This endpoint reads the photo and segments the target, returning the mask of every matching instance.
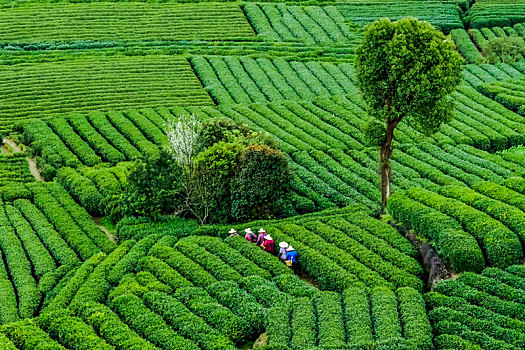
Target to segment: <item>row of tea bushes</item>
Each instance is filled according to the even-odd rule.
[[[309,43],[319,43],[323,44],[340,43],[347,43],[357,39],[357,34],[351,32],[349,28],[344,24],[344,19],[335,6],[287,6],[283,4],[272,4],[266,3],[262,4],[248,3],[243,6],[246,15],[259,37],[263,38],[270,41],[303,41]]]
[[[92,216],[101,216],[107,213],[107,208],[113,196],[120,194],[125,186],[127,178],[133,164],[132,162],[121,162],[114,166],[110,166],[106,163],[93,167],[82,167],[75,169],[68,167],[62,167],[57,172],[56,181],[62,185],[79,204],[89,212]]]
[[[467,18],[470,22],[470,27],[477,29],[487,27],[502,27],[516,25],[514,24],[525,22],[525,3],[518,1],[492,0],[490,1],[481,1],[474,4],[470,10]]]
[[[0,75],[0,80],[7,82],[0,87],[0,95],[5,96],[0,111],[2,123],[13,122],[29,118],[38,118],[60,116],[70,113],[91,111],[95,110],[104,111],[165,106],[212,105],[212,101],[202,86],[185,57],[171,54],[163,55],[128,56],[113,52],[106,55],[97,52],[62,61],[59,57],[52,57],[46,62],[30,62],[26,64],[3,65]],[[53,76],[53,84],[49,83],[49,76]]]
[[[122,45],[127,41],[165,41],[186,40],[205,41],[228,40],[228,41],[253,39],[255,36],[251,27],[239,6],[235,4],[221,3],[212,3],[188,4],[143,2],[133,5],[127,2],[114,2],[109,4],[101,2],[90,2],[88,3],[51,4],[33,4],[29,6],[17,6],[4,9],[0,15],[0,41],[4,43],[76,42],[81,41],[117,41]],[[49,26],[38,26],[45,21]],[[86,17],[90,19],[89,24],[85,22]],[[148,27],[147,31],[142,30],[144,26]]]
[[[2,234],[0,236],[0,251],[3,258],[0,264],[0,279],[2,299],[2,306],[0,310],[0,323],[15,321],[19,318],[30,318],[37,314],[43,302],[45,294],[51,290],[58,279],[81,262],[102,251],[109,253],[116,247],[94,223],[85,210],[76,204],[66,191],[57,183],[34,183],[20,184],[3,187],[1,192],[4,199],[0,204],[0,218]]]
[[[425,295],[425,299],[430,310],[429,317],[436,335],[434,343],[438,349],[456,348],[487,349],[522,349],[525,345],[525,288],[525,269],[523,265],[514,265],[504,269],[490,268],[484,269],[482,276],[471,273],[465,273],[455,280],[448,280],[440,282],[433,291]]]
[[[389,205],[392,213],[397,219],[407,223],[423,235],[434,240],[438,249],[451,263],[453,267],[459,271],[474,271],[478,272],[487,265],[503,268],[517,263],[523,259],[523,230],[520,223],[524,213],[519,210],[514,210],[506,204],[490,199],[463,186],[456,187],[444,187],[441,191],[445,196],[420,188],[415,188],[393,195]]]
[[[357,288],[350,288],[339,294],[332,292],[321,292],[312,298],[297,298],[290,304],[277,306],[269,310],[270,317],[267,331],[270,346],[280,349],[322,349],[339,348],[362,349],[366,348],[411,349],[433,349],[431,327],[425,313],[425,303],[421,294],[410,288],[400,288],[395,292],[387,288],[380,287],[368,291]]]

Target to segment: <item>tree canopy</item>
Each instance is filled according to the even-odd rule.
[[[395,128],[403,119],[407,119],[411,125],[419,129],[423,134],[428,135],[437,131],[442,123],[450,121],[453,117],[454,105],[450,95],[460,82],[460,74],[464,61],[456,50],[454,42],[427,22],[408,17],[395,22],[385,19],[378,20],[365,27],[361,44],[357,49],[355,65],[357,80],[363,98],[368,105],[370,114],[375,119],[366,130],[371,142],[381,147],[381,156],[383,199],[383,208],[390,193],[391,171],[389,161]]]

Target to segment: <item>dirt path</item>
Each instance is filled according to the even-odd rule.
[[[40,173],[36,164],[36,160],[32,158],[27,158],[27,159],[31,173],[35,178],[38,181],[43,181],[43,179]]]
[[[6,137],[3,141],[4,144],[1,146],[2,154],[21,153],[24,151],[12,140],[7,138]],[[40,173],[36,164],[36,160],[34,158],[30,158],[28,157],[27,159],[31,174],[34,176],[37,181],[43,181],[43,179]]]
[[[13,153],[22,153],[22,150],[13,140],[6,138],[3,141],[3,142],[11,147]]]
[[[95,223],[106,235],[110,241],[116,244],[118,244],[118,240],[116,236],[112,233],[101,223],[102,217],[93,217],[93,219]]]
[[[321,289],[320,285],[317,282],[313,277],[302,272],[296,272],[295,274],[303,281],[312,286],[318,289]]]

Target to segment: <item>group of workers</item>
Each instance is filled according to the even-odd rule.
[[[250,228],[245,229],[245,234],[244,238],[250,242],[250,243],[254,243],[262,249],[273,255],[274,249],[274,241],[272,237],[261,227],[257,236]],[[278,256],[281,261],[293,269],[296,263],[298,254],[293,247],[286,242],[279,242],[279,251]],[[236,230],[232,228],[229,233],[232,235],[240,236],[239,235]]]

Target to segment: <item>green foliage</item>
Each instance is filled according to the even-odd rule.
[[[254,27],[259,37],[266,39],[268,41],[295,41],[299,40],[311,43],[341,43],[355,39],[355,34],[351,32],[351,29],[344,25],[344,19],[335,6],[286,6],[266,3],[262,4],[250,3],[245,3],[243,8],[250,22]]]
[[[244,289],[254,296],[264,307],[269,308],[275,305],[280,304],[286,304],[291,302],[293,298],[289,295],[279,290],[277,286],[271,282],[261,277],[257,276],[249,276],[241,279],[239,285]]]
[[[505,27],[524,22],[523,16],[525,13],[525,4],[520,1],[510,1],[501,0],[497,1],[482,1],[474,3],[469,12],[467,19],[470,20],[470,24],[471,28],[501,27]],[[497,6],[497,10],[495,10],[495,6]]]
[[[1,107],[2,119],[3,124],[11,123],[8,129],[12,129],[13,118],[36,118],[58,116],[76,112],[100,111],[121,110],[128,108],[148,108],[161,106],[190,105],[212,105],[212,101],[199,82],[185,57],[176,55],[173,51],[168,55],[139,55],[129,56],[115,52],[109,55],[101,55],[86,51],[82,59],[59,59],[53,58],[20,66],[3,66],[0,80],[10,80],[12,84],[2,86],[0,92],[1,96],[10,96]],[[55,161],[73,167],[81,161],[69,151],[62,149],[65,158],[53,157]],[[55,84],[45,85],[43,77],[53,75]],[[42,136],[47,135],[51,130],[48,126],[38,128],[43,132]],[[57,89],[61,91],[59,99],[52,98]],[[107,140],[120,150],[120,144],[114,143],[112,139]],[[93,74],[92,66],[98,67],[97,75]],[[25,95],[17,94],[18,89],[26,91]],[[67,25],[63,28],[71,32],[71,26]],[[62,7],[57,5],[55,9],[59,12]],[[94,128],[99,130],[100,124],[95,124]],[[79,104],[80,97],[84,98],[84,102]],[[85,29],[93,35],[89,26]],[[94,85],[94,80],[103,83]],[[51,142],[59,141],[54,136]],[[21,9],[32,9],[22,5]],[[99,6],[106,5],[100,2]],[[114,3],[117,7],[122,5]],[[179,82],[173,85],[173,81]]]
[[[82,229],[75,221],[71,215],[50,192],[47,186],[41,183],[34,183],[29,187],[33,193],[33,203],[44,215],[49,222],[54,225],[55,229],[59,232],[64,239],[78,254],[82,260],[86,260],[101,250],[95,243]],[[101,231],[100,234],[104,235]],[[106,236],[105,240],[108,240]]]
[[[127,185],[121,201],[123,215],[140,216],[149,216],[157,220],[162,214],[172,212],[177,206],[181,198],[182,186],[181,181],[182,173],[180,168],[166,151],[161,151],[158,155],[143,159],[136,162],[129,175]]]
[[[464,231],[459,223],[452,218],[434,209],[421,204],[400,193],[396,193],[389,198],[388,210],[396,219],[409,225],[417,232],[433,240],[433,244],[443,258],[450,262],[451,266],[457,271],[471,271],[480,272],[485,265],[485,262],[482,251],[475,239],[471,235]]]
[[[225,239],[224,242],[239,252],[244,257],[258,266],[270,272],[274,276],[285,274],[292,274],[293,272],[274,257],[253,244],[250,243],[242,237],[236,236],[232,236]]]
[[[347,333],[347,337],[349,345],[360,344],[370,344],[375,340],[372,333],[373,327],[369,307],[368,293],[365,291],[358,288],[348,288],[342,293],[345,317],[345,326]]]
[[[363,131],[364,138],[369,146],[374,146],[378,147],[385,143],[385,135],[386,131],[384,123],[379,122],[378,120],[374,119],[369,122],[365,127]]]
[[[284,304],[271,307],[268,312],[266,332],[269,338],[268,343],[272,350],[285,350],[289,348],[288,344],[292,336],[292,331],[290,323],[291,307],[289,304]]]
[[[62,167],[57,172],[57,181],[64,186],[65,189],[80,203],[85,207],[87,211],[96,215],[100,215],[101,213],[99,206],[103,198],[96,186],[91,180],[81,176],[78,172],[71,168],[67,167]]]
[[[249,143],[254,143],[265,144],[273,148],[277,148],[278,144],[270,135],[261,133],[254,130],[245,124],[238,124],[227,118],[213,118],[202,122],[201,131],[199,135],[199,146],[202,150],[211,147],[215,144],[220,142],[231,143],[239,142],[244,144]]]
[[[52,339],[47,333],[38,326],[34,320],[28,319],[22,321],[2,326],[1,330],[14,345],[11,348],[7,347],[9,350],[13,349],[27,350],[39,348],[39,347],[51,350],[65,350],[66,348],[59,344],[57,341]]]
[[[429,24],[412,18],[406,18],[395,22],[385,19],[374,22],[365,28],[361,45],[357,50],[356,66],[356,74],[363,98],[370,107],[370,113],[380,122],[390,122],[406,117],[425,134],[430,134],[436,131],[442,123],[452,119],[453,105],[449,95],[460,82],[460,74],[463,61],[455,49],[454,44]]]
[[[490,64],[496,64],[502,62],[502,63],[511,64],[523,58],[522,53],[525,53],[525,41],[523,38],[510,36],[510,37],[489,38],[488,40],[484,41],[481,47],[486,56],[487,62]]]
[[[465,204],[457,200],[441,196],[426,190],[415,188],[407,191],[408,195],[415,200],[425,205],[432,207],[457,220],[465,230],[475,238],[483,249],[487,258],[487,263],[495,267],[506,267],[516,263],[522,259],[523,255],[522,247],[517,235],[500,222],[492,218],[488,215]]]
[[[184,338],[171,329],[166,323],[163,318],[146,307],[141,299],[134,295],[129,294],[116,297],[111,304],[112,308],[129,327],[146,340],[162,349],[181,349],[196,350],[200,348],[196,344],[189,340]]]
[[[245,148],[239,157],[237,173],[235,178],[232,183],[231,197],[232,199],[232,215],[235,220],[244,221],[251,219],[268,219],[285,214],[291,209],[288,200],[288,196],[291,186],[292,174],[288,166],[287,158],[280,152],[263,145],[253,145]]]
[[[398,308],[400,316],[401,323],[403,327],[403,334],[406,339],[417,347],[417,349],[424,349],[429,350],[433,349],[432,338],[432,329],[426,314],[426,305],[421,294],[415,290],[410,288],[400,288],[396,291],[399,304]]]
[[[231,182],[238,165],[238,158],[245,146],[237,142],[231,143],[220,141],[203,151],[196,156],[194,165],[195,171],[193,178],[194,181],[202,182],[206,192],[210,199],[210,220],[213,222],[227,222],[231,216]]]
[[[341,295],[334,292],[324,292],[315,299],[318,324],[318,345],[320,349],[344,348],[345,334],[343,318]]]
[[[289,347],[293,350],[308,349],[314,349],[316,346],[316,318],[312,301],[307,298],[297,298],[292,305],[292,316],[291,320],[292,330],[291,346]]]
[[[200,288],[190,287],[185,287],[176,290],[174,297],[180,301],[190,310],[195,314],[203,318],[206,322],[209,325],[228,337],[232,341],[239,344],[247,340],[251,332],[249,324],[240,317],[236,315],[229,309],[221,305],[204,290]]]

